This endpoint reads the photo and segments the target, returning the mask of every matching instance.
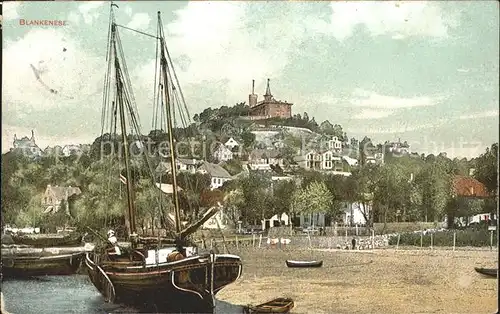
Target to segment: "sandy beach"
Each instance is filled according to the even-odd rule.
[[[232,252],[241,256],[244,262],[243,276],[238,282],[227,287],[218,294],[218,299],[234,304],[257,304],[282,295],[295,299],[295,307],[291,313],[494,313],[497,309],[497,299],[496,280],[485,278],[475,272],[473,267],[496,267],[497,251],[450,251],[440,250],[428,251],[410,250],[345,251],[331,250],[315,251],[291,249],[257,249],[250,248]],[[295,269],[285,267],[285,259],[324,260],[323,268]]]

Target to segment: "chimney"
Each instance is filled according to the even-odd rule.
[[[256,95],[254,91],[255,85],[255,80],[252,80],[252,92],[249,96],[249,107],[254,107],[257,103],[258,96]]]

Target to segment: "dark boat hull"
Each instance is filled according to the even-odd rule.
[[[277,298],[256,306],[248,306],[244,308],[244,312],[248,314],[273,313],[289,313],[294,306],[294,301],[289,298]]]
[[[323,263],[323,261],[298,261],[286,260],[286,263],[287,267],[292,268],[315,268],[322,267]]]
[[[161,304],[170,310],[178,312],[183,311],[202,313],[213,313],[214,296],[225,286],[235,281],[241,276],[242,266],[240,258],[233,255],[194,256],[173,262],[154,265],[144,265],[126,266],[122,268],[104,263],[96,263],[92,257],[87,253],[85,264],[91,281],[104,297],[107,302],[133,303],[131,304],[144,303]],[[211,257],[215,260],[212,264]],[[214,272],[212,278],[212,268]]]
[[[497,278],[498,269],[490,268],[481,268],[475,267],[475,271],[485,276],[492,278]]]
[[[39,257],[27,256],[20,256],[2,257],[2,273],[5,278],[13,278],[55,275],[71,275],[76,273],[84,256],[84,252],[78,253],[60,255]]]
[[[73,247],[82,245],[82,235],[75,233],[68,234],[35,234],[15,235],[11,235],[12,239],[15,244],[22,245],[27,245],[39,248],[54,247]]]

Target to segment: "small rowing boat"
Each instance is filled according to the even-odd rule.
[[[294,306],[294,301],[290,298],[276,298],[272,300],[255,306],[248,305],[248,306],[244,307],[244,312],[248,314],[267,313],[289,313]]]
[[[286,263],[287,267],[292,268],[313,268],[322,267],[323,263],[323,261],[304,261],[290,260],[286,260]]]
[[[497,278],[498,269],[490,268],[481,268],[475,267],[475,271],[485,276],[492,278]]]

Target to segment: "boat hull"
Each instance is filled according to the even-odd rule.
[[[52,247],[73,247],[82,245],[82,235],[75,233],[68,234],[33,234],[15,235],[11,235],[12,239],[15,244],[22,245],[27,245],[39,248]]]
[[[55,275],[70,275],[75,274],[80,266],[84,253],[77,253],[60,255],[36,257],[32,256],[2,256],[2,273],[4,278],[14,278],[40,276]]]
[[[244,312],[248,314],[267,313],[289,313],[294,306],[294,301],[289,298],[277,298],[272,300],[256,306],[248,306],[244,308]]]
[[[475,271],[481,274],[490,278],[497,278],[498,269],[490,268],[481,268],[475,267]]]
[[[322,267],[323,263],[323,261],[300,261],[286,260],[286,263],[287,267],[292,268],[315,268]]]
[[[221,289],[237,280],[241,276],[242,266],[240,258],[234,255],[219,255],[213,254],[206,256],[194,256],[173,262],[159,263],[155,265],[121,265],[103,262],[98,263],[87,253],[85,264],[91,281],[104,297],[107,302],[160,304],[172,311],[184,311],[200,313],[213,313],[214,297]]]

